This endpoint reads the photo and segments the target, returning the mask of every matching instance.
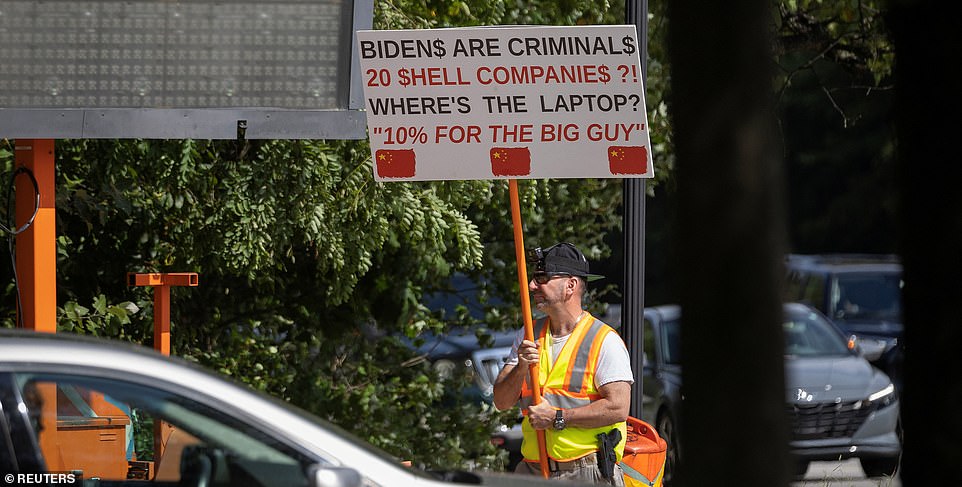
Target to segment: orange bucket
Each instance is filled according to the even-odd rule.
[[[651,425],[639,419],[632,417],[627,418],[627,437],[625,449],[621,464],[626,487],[662,487],[662,482],[667,452],[667,442],[660,437]]]

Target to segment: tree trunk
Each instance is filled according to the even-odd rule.
[[[780,298],[784,236],[781,170],[774,143],[776,124],[770,97],[772,56],[769,34],[770,4],[767,0],[669,1],[669,47],[672,69],[673,126],[678,168],[679,211],[677,215],[680,299],[683,310],[684,400],[682,407],[680,484],[689,486],[728,485],[769,487],[789,484],[788,428],[784,408],[783,344]]]
[[[959,118],[962,109],[956,65],[962,57],[962,36],[958,27],[960,15],[958,2],[914,1],[894,1],[888,19],[893,32],[896,51],[896,123],[898,135],[899,181],[901,189],[901,250],[904,268],[905,376],[902,400],[904,439],[901,477],[904,485],[962,485],[962,412],[962,362],[959,358],[962,336],[960,304],[962,299],[962,196],[960,191]]]

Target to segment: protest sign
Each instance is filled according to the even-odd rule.
[[[368,130],[377,181],[457,180],[515,178],[598,178],[653,177],[646,109],[635,26],[544,27],[495,27],[412,30],[357,31]]]

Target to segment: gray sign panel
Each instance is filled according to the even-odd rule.
[[[306,138],[351,139],[365,137],[365,121],[353,32],[371,26],[373,0],[182,0],[111,0],[89,1],[63,0],[3,0],[0,4],[0,126],[0,136],[28,138]]]

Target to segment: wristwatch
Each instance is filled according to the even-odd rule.
[[[554,421],[554,430],[561,430],[565,429],[566,425],[566,421],[565,421],[563,413],[563,409],[557,409]]]

